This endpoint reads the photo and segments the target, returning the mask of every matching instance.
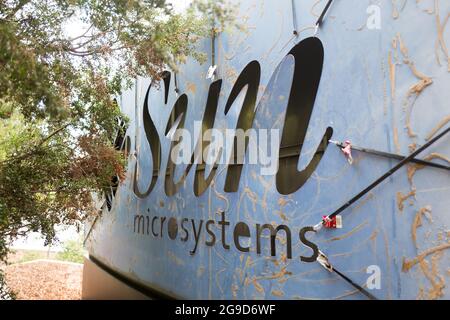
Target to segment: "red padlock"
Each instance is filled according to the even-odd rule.
[[[339,215],[336,216],[331,218],[330,218],[327,216],[323,216],[323,224],[325,228],[332,229],[338,229],[342,228],[342,217]]]

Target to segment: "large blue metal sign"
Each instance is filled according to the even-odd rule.
[[[358,151],[357,146],[399,155],[409,155],[448,127],[450,122],[450,59],[447,47],[446,18],[450,10],[449,1],[395,1],[335,0],[319,30],[313,26],[328,1],[304,0],[246,0],[238,4],[240,21],[245,25],[245,31],[227,30],[214,39],[206,39],[201,48],[211,59],[202,65],[190,60],[176,72],[166,72],[159,83],[142,78],[119,98],[120,107],[130,119],[125,141],[129,152],[127,179],[121,183],[90,230],[86,244],[91,256],[128,279],[176,297],[199,299],[362,299],[366,297],[335,273],[329,271],[316,261],[319,248],[333,266],[373,295],[380,299],[450,298],[450,292],[445,286],[449,279],[450,239],[450,176],[449,171],[450,135],[442,137],[416,158],[439,164],[441,168],[410,162],[340,213],[342,228],[334,228],[335,221],[320,230],[308,229],[346,203],[401,160]],[[204,151],[196,142],[206,129],[253,129],[276,141],[276,148],[264,147],[276,160],[274,173],[266,174],[262,163],[231,164],[227,161],[210,164],[198,160],[191,165],[175,163],[171,155],[176,144],[172,141],[177,127],[191,133],[194,149]],[[345,150],[334,145],[328,140],[352,142]],[[207,77],[211,65],[217,65],[213,77]],[[248,144],[246,161],[253,150]]]

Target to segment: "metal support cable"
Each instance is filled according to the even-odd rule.
[[[398,163],[398,164],[389,170],[379,178],[352,198],[331,214],[324,218],[318,225],[314,226],[314,229],[317,230],[321,228],[326,220],[332,219],[338,215],[373,189],[413,159],[418,155],[427,149],[442,138],[448,133],[450,132],[450,127],[429,141],[424,145]]]
[[[355,146],[352,144],[350,149],[361,152],[378,156],[398,160],[405,160],[406,156],[372,149],[368,148],[361,147]],[[410,160],[411,163],[415,163],[421,165],[442,169],[450,171],[450,166],[429,161],[414,158]],[[346,147],[344,143],[336,141],[330,140],[329,142],[341,148]]]
[[[331,273],[335,273],[340,277],[359,291],[371,300],[377,300],[377,298],[370,293],[365,289],[363,287],[356,283],[333,266],[331,264],[328,259],[328,258],[324,253],[319,250],[319,253],[317,258],[317,262],[328,271]]]
[[[293,25],[294,31],[293,29],[293,34],[297,36],[298,34],[297,16],[296,13],[295,0],[291,0],[292,10]]]
[[[326,14],[331,6],[333,0],[329,0],[326,5],[324,9],[318,19],[316,23],[316,27],[318,28],[322,25]]]

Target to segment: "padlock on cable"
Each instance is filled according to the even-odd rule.
[[[329,216],[323,216],[323,224],[325,228],[332,229],[341,229],[343,226],[342,221],[342,217],[341,215],[337,215],[335,216],[330,218]]]
[[[341,149],[341,150],[347,159],[349,164],[351,165],[353,164],[352,149],[352,145],[350,141],[348,140],[347,139],[344,143],[342,148]]]

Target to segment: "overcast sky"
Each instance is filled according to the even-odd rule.
[[[181,12],[193,1],[191,0],[172,0],[167,2],[172,3],[173,6],[176,11],[177,12]]]
[[[66,33],[69,37],[74,38],[84,33],[89,26],[87,24],[83,24],[78,18],[73,18],[72,20],[68,22],[65,28]],[[175,12],[180,13],[184,11],[189,5],[193,1],[191,0],[168,0],[167,2],[172,4],[173,8]]]

